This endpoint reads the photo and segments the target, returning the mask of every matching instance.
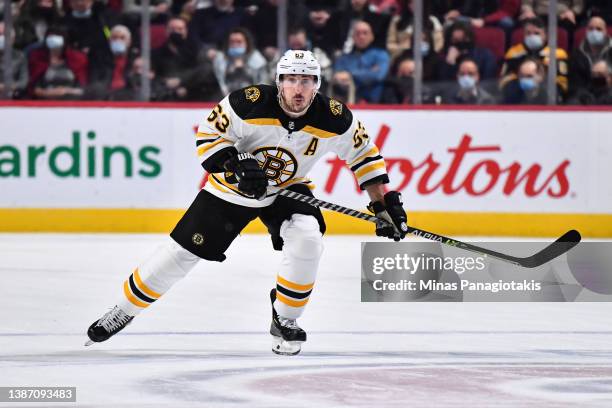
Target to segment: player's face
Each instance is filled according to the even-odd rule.
[[[316,81],[314,76],[310,75],[283,75],[283,78],[281,82],[281,93],[285,106],[292,112],[298,113],[306,109],[310,102],[316,89]]]

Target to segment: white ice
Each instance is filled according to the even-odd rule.
[[[328,407],[612,407],[612,303],[360,303],[360,242],[372,237],[328,236],[316,286],[304,316],[298,321],[310,336],[300,355],[292,357],[277,356],[270,351],[268,290],[274,285],[279,253],[273,251],[266,235],[240,236],[228,252],[226,263],[203,262],[120,334],[106,342],[85,349],[85,329],[111,306],[121,293],[122,282],[166,237],[160,235],[106,235],[0,234],[0,386],[77,386],[77,403],[49,404],[54,407]],[[12,406],[45,406],[41,404],[19,403]]]

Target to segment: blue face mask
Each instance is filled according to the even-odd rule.
[[[525,37],[525,44],[528,49],[533,51],[538,50],[542,48],[544,44],[543,39],[540,35],[536,34],[532,34]]]
[[[524,92],[528,92],[534,90],[537,86],[537,84],[534,78],[521,78],[519,81],[520,87]]]
[[[472,89],[474,88],[476,84],[476,78],[470,75],[462,75],[458,77],[458,82],[459,86],[463,89]]]
[[[246,52],[246,48],[244,47],[229,47],[227,52],[229,56],[235,58],[235,57],[239,57],[245,54]]]
[[[120,40],[112,40],[110,43],[110,47],[113,54],[117,55],[118,54],[123,54],[127,51],[127,46],[125,42]]]
[[[90,17],[92,13],[91,9],[87,9],[89,10],[81,11],[73,10],[72,13],[72,15],[74,18],[81,19]]]
[[[601,31],[595,30],[588,30],[586,36],[587,40],[589,44],[594,45],[600,45],[604,44],[605,40],[605,33]]]
[[[422,55],[425,56],[426,56],[429,54],[430,48],[430,44],[426,42],[421,42],[421,47],[420,45]]]
[[[49,49],[58,49],[62,48],[64,44],[64,40],[62,36],[58,35],[48,35],[45,41],[46,45]]]

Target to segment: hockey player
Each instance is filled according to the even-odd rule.
[[[325,231],[325,222],[319,209],[298,201],[276,195],[270,187],[284,188],[312,196],[307,174],[319,159],[329,152],[334,152],[344,159],[371,200],[370,208],[378,217],[389,221],[376,226],[377,235],[399,240],[406,235],[406,217],[399,192],[384,192],[383,185],[389,181],[384,160],[368,136],[363,125],[344,104],[318,94],[321,81],[320,65],[309,51],[291,50],[286,52],[277,65],[276,86],[258,85],[235,91],[223,99],[200,124],[196,137],[197,151],[204,169],[209,173],[208,181],[170,235],[172,239],[133,272],[123,284],[123,295],[115,307],[91,325],[88,330],[89,344],[104,341],[120,331],[139,313],[160,297],[175,283],[182,278],[202,259],[221,262],[225,260],[224,252],[248,223],[259,216],[268,229],[275,250],[282,250],[283,258],[277,270],[276,288],[271,290],[273,351],[278,354],[297,354],[307,335],[295,322],[303,312],[313,289],[322,249],[322,235]]]

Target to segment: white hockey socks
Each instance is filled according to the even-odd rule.
[[[169,242],[159,247],[157,252],[136,269],[123,284],[123,297],[117,305],[128,315],[135,316],[151,304],[167,291],[173,285],[187,274],[198,262],[200,258],[185,249],[169,237]]]
[[[283,222],[280,230],[280,234],[284,241],[283,250],[283,259],[277,277],[275,309],[280,316],[290,319],[297,319],[303,312],[313,288],[320,258],[323,250],[322,237],[316,218],[308,215],[294,214],[291,219]]]

